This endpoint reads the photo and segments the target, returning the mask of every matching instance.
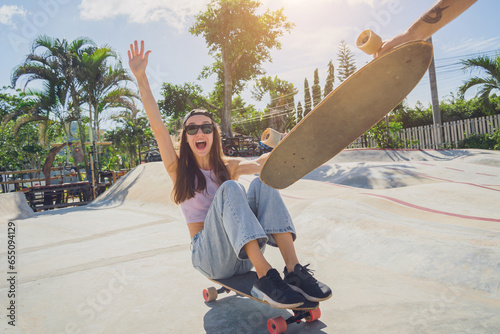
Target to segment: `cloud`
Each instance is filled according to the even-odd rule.
[[[301,90],[303,86],[304,78],[308,78],[310,84],[312,84],[314,69],[319,68],[321,85],[324,85],[329,60],[332,60],[336,68],[338,64],[337,57],[339,44],[342,39],[346,40],[352,52],[356,51],[352,37],[357,33],[352,27],[346,26],[333,27],[325,26],[317,29],[314,33],[306,31],[295,30],[293,34],[283,37],[283,49],[278,51],[273,51],[273,62],[264,65],[268,75],[273,76],[277,76],[292,83]],[[359,68],[362,65],[357,64]]]
[[[377,6],[383,5],[391,1],[401,1],[399,0],[308,0],[306,5],[313,6],[325,4],[346,5],[352,6],[359,5],[367,5],[373,8]],[[266,5],[271,4],[276,5],[282,7],[282,6],[287,7],[290,5],[301,4],[305,1],[303,0],[263,0],[262,2]]]
[[[10,26],[15,27],[15,25],[12,20],[13,17],[17,15],[20,16],[26,16],[26,11],[22,6],[10,5],[4,5],[0,7],[0,23],[5,25],[9,25]]]
[[[111,19],[121,17],[125,17],[128,22],[143,24],[151,22],[157,22],[161,21],[165,22],[179,32],[185,30],[189,21],[197,14],[206,8],[210,0],[109,0],[105,1],[97,0],[83,0],[79,6],[81,18],[88,20],[98,20]],[[308,6],[329,3],[343,5],[367,5],[373,8],[378,5],[384,4],[389,1],[400,1],[398,0],[308,0]],[[270,5],[286,8],[303,5],[303,0],[264,0],[263,3],[266,8]]]
[[[124,17],[128,22],[144,24],[151,22],[165,22],[179,32],[186,30],[187,26],[194,16],[206,8],[210,0],[109,0],[105,1],[99,0],[83,0],[79,6],[81,18],[87,20],[97,20],[112,19],[120,17]],[[310,6],[326,4],[332,4],[346,6],[366,5],[372,8],[382,5],[390,1],[401,1],[399,0],[310,0],[306,3]],[[264,8],[273,7],[280,7],[291,8],[304,5],[304,0],[263,0]]]
[[[494,37],[490,38],[476,38],[462,39],[452,43],[448,42],[443,44],[441,48],[446,54],[450,55],[469,53],[475,53],[494,50],[498,49],[498,45],[500,41],[500,37]]]
[[[142,24],[161,21],[165,22],[179,32],[185,30],[189,20],[205,8],[209,0],[110,0],[106,1],[98,0],[83,0],[79,7],[81,18],[89,20],[100,20],[116,18],[122,16],[126,18],[129,22]]]

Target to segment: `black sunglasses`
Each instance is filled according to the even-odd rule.
[[[201,129],[204,134],[208,134],[212,133],[214,129],[214,125],[212,124],[204,124],[200,125],[190,124],[185,127],[186,132],[190,135],[194,135],[197,134],[199,129],[201,128]]]

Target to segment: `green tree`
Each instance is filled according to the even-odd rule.
[[[250,113],[254,113],[257,112],[254,105],[249,105],[245,102],[241,96],[237,96],[233,99],[232,104],[232,117],[240,116],[244,117],[249,115],[246,114]]]
[[[319,75],[318,70],[317,68],[314,72],[314,83],[312,87],[313,105],[313,107],[315,107],[320,103],[322,99],[321,92],[321,88],[319,82]]]
[[[304,108],[303,117],[304,117],[313,109],[311,108],[312,102],[311,95],[307,78],[305,78],[304,83]]]
[[[24,114],[25,109],[31,110],[36,102],[26,98],[24,93],[19,90],[9,92],[9,87],[4,87],[0,92],[0,145],[1,149],[0,160],[0,170],[38,169],[47,153],[46,149],[40,144],[39,134],[40,132],[37,126],[33,123],[28,123],[14,131],[18,117]],[[52,134],[52,130],[46,132]]]
[[[192,83],[184,83],[183,85],[167,83],[164,83],[160,93],[163,99],[159,100],[158,104],[160,111],[165,118],[168,118],[169,125],[168,126],[172,135],[179,130],[181,126],[181,121],[186,113],[193,109],[202,108],[206,109],[217,115],[220,114],[221,109],[209,102],[209,99],[205,98],[202,93],[202,89],[199,85]]]
[[[340,82],[342,82],[355,72],[357,68],[355,64],[354,55],[347,44],[342,40],[339,46],[337,60],[339,61],[338,72],[338,78]]]
[[[324,89],[324,97],[326,97],[333,89],[335,78],[335,69],[332,60],[330,60],[328,64],[328,72]]]
[[[480,56],[461,61],[464,66],[464,70],[480,70],[485,72],[486,76],[484,77],[474,77],[468,80],[460,87],[459,92],[463,95],[470,89],[473,87],[479,86],[476,96],[480,99],[481,102],[488,105],[489,103],[489,97],[495,92],[500,90],[500,54],[497,54],[495,58],[491,58],[484,56]]]
[[[254,98],[259,101],[262,101],[264,95],[269,94],[270,100],[269,104],[267,105],[268,115],[270,119],[269,127],[277,130],[283,132],[292,124],[295,117],[292,112],[295,106],[294,99],[294,85],[284,80],[279,79],[277,76],[273,78],[269,76],[259,79],[252,92]]]
[[[500,103],[499,105],[500,98],[493,94],[488,98],[488,102],[483,101],[481,96],[477,96],[472,98],[467,101],[462,94],[458,94],[458,95],[451,93],[449,97],[441,102],[440,106],[443,122],[447,122],[467,119],[481,117],[489,115],[494,115],[500,112]]]
[[[249,105],[243,100],[241,96],[236,96],[233,100],[232,110],[233,130],[240,134],[247,135],[259,138],[266,127],[262,128],[268,123],[262,121],[262,117],[264,114],[256,110],[254,105]]]
[[[38,142],[38,134],[39,132],[36,125],[32,123],[30,123],[18,130],[14,136],[13,128],[14,122],[10,121],[2,126],[0,129],[0,146],[2,147],[0,157],[0,171],[9,170],[7,171],[20,170],[36,169],[40,168],[47,154],[47,150]],[[5,191],[5,187],[1,187]]]
[[[413,108],[407,107],[404,100],[402,103],[391,112],[394,122],[401,122],[404,128],[408,128],[426,125],[433,124],[432,112],[432,108],[430,105],[426,108],[421,102],[417,102]]]
[[[490,97],[488,103],[481,102],[480,97],[475,97],[466,101],[463,96],[451,93],[449,97],[440,102],[440,107],[443,122],[449,122],[492,115],[500,113],[500,98],[494,94]],[[392,120],[403,123],[403,128],[408,128],[429,125],[433,124],[432,107],[429,103],[426,107],[418,101],[414,107],[409,107],[404,101],[394,109],[391,113]]]
[[[270,52],[273,48],[280,49],[282,45],[278,38],[293,28],[293,24],[288,22],[283,9],[272,12],[268,10],[262,14],[257,13],[261,4],[258,0],[212,0],[208,5],[206,11],[196,15],[196,21],[190,29],[191,34],[203,36],[208,46],[210,54],[215,58],[215,62],[209,67],[205,67],[201,77],[206,77],[216,73],[219,87],[223,87],[224,97],[223,109],[221,115],[221,127],[223,133],[231,134],[231,116],[232,97],[234,93],[238,93],[242,90],[244,83],[264,73],[262,65],[265,61],[272,61]]]
[[[122,126],[106,131],[105,136],[106,140],[112,141],[114,147],[118,149],[119,153],[126,153],[123,155],[128,157],[128,168],[136,167],[139,163],[139,146],[143,143],[152,141],[154,137],[147,118],[141,111],[136,108],[127,108],[117,115],[112,117]],[[117,159],[108,159],[108,168],[110,165],[109,161],[116,162]]]
[[[299,101],[297,105],[297,109],[296,107],[297,113],[297,120],[300,121],[303,117],[303,108],[300,101]]]

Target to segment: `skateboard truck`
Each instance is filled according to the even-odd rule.
[[[307,302],[311,308],[301,309],[291,309],[293,312],[293,316],[291,316],[286,319],[282,316],[278,316],[270,319],[267,322],[267,327],[270,334],[280,334],[285,332],[289,324],[295,323],[299,324],[303,319],[309,323],[318,320],[321,316],[321,311],[317,303],[313,303]],[[223,285],[221,288],[217,289],[213,286],[203,290],[203,297],[206,302],[211,302],[216,300],[221,293],[228,293],[232,290]],[[239,295],[263,302],[254,298],[250,295],[239,290],[233,288],[233,291]],[[255,275],[255,273],[250,273],[250,275]]]
[[[318,320],[321,316],[321,310],[318,308],[312,310],[306,311],[300,311],[294,310],[294,315],[285,320],[283,317],[279,316],[268,320],[267,324],[270,334],[280,334],[285,332],[287,328],[287,325],[294,323],[301,323],[302,318],[309,323]]]

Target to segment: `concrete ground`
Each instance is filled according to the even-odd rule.
[[[290,325],[288,333],[500,333],[500,152],[476,150],[416,151],[366,150],[346,150],[281,193],[295,223],[298,234],[296,246],[301,262],[311,264],[317,278],[328,284],[334,292],[332,299],[321,304],[322,318],[311,324]],[[161,163],[150,163],[136,168],[90,205],[32,214],[13,194],[0,195],[0,266],[3,273],[0,285],[0,331],[8,333],[247,333],[266,333],[267,318],[288,313],[232,294],[222,296],[212,304],[203,302],[202,290],[213,284],[191,267],[189,235],[179,208],[170,201],[171,184]],[[8,231],[8,221],[14,222],[17,257],[14,269],[16,273],[15,298],[9,298]],[[281,271],[284,264],[278,250],[267,247],[266,256]],[[16,307],[16,327],[10,326],[7,307],[13,299]],[[254,176],[246,176],[239,179],[246,187]]]

